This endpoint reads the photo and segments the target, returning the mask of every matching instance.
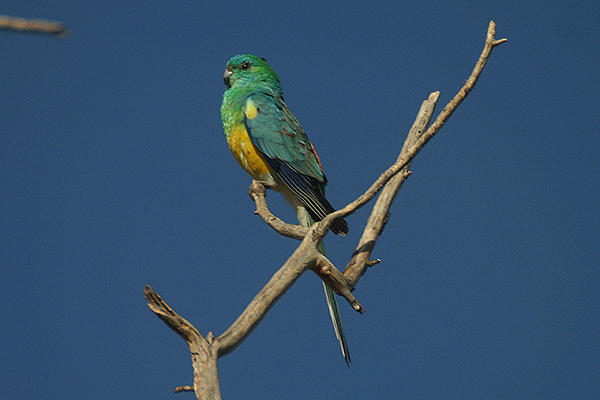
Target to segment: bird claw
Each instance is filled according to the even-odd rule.
[[[262,196],[266,198],[266,189],[272,189],[273,185],[272,183],[265,181],[263,181],[253,180],[249,188],[249,195],[254,202],[255,200],[254,195],[257,195]]]
[[[273,183],[268,181],[263,181],[255,180],[252,182],[258,184],[262,186],[266,189],[273,189],[274,184]]]
[[[250,186],[249,189],[248,193],[252,201],[256,201],[255,195],[256,196],[261,196],[266,198],[266,187],[264,182],[253,180],[253,181]]]

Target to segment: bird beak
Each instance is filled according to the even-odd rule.
[[[226,69],[224,74],[223,77],[225,85],[229,88],[230,86],[230,77],[232,74],[234,72],[230,69]]]

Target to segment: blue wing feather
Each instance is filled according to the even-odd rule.
[[[321,166],[318,158],[306,134],[284,102],[279,98],[263,92],[257,92],[247,98],[256,109],[256,115],[252,118],[245,117],[245,125],[251,140],[262,154],[266,161],[282,180],[302,202],[316,222],[335,210],[324,196],[324,190],[327,180]],[[340,218],[332,228],[335,233],[347,234],[348,228],[346,222]]]
[[[257,92],[248,97],[247,101],[251,101],[258,111],[254,119],[246,119],[246,126],[253,141],[259,150],[269,158],[280,160],[288,165],[299,173],[310,176],[325,184],[326,179],[315,153],[306,134],[293,115],[281,100],[262,92]]]

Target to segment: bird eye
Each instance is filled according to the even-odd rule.
[[[251,66],[252,65],[248,62],[247,61],[243,62],[240,66],[240,69],[245,70],[249,69]]]

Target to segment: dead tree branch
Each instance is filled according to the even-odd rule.
[[[249,194],[252,200],[255,201],[256,207],[255,214],[258,214],[270,227],[283,236],[299,240],[302,240],[307,234],[309,229],[303,226],[287,223],[272,214],[268,208],[266,200],[266,188],[259,182],[253,181],[249,189]]]
[[[253,182],[249,194],[256,204],[256,211],[268,225],[282,235],[300,240],[300,244],[290,257],[249,304],[235,322],[222,334],[216,338],[210,333],[205,338],[187,321],[170,308],[150,286],[146,286],[145,295],[151,310],[188,343],[192,356],[194,371],[194,386],[180,386],[175,391],[187,391],[194,390],[198,399],[221,399],[218,375],[217,359],[233,351],[256,327],[275,303],[308,268],[315,271],[328,286],[348,300],[355,310],[363,312],[363,308],[351,292],[368,267],[378,262],[369,259],[377,240],[389,218],[389,209],[399,189],[410,173],[409,169],[411,161],[439,130],[475,85],[494,47],[506,41],[506,39],[495,40],[495,25],[492,20],[489,25],[484,48],[471,75],[460,90],[442,111],[431,126],[425,130],[433,113],[440,92],[434,92],[424,101],[396,162],[390,167],[357,199],[308,228],[286,223],[273,215],[267,208],[265,187],[258,182]],[[335,218],[349,216],[373,198],[380,193],[355,251],[343,274],[324,256],[316,250]]]
[[[188,343],[192,357],[194,372],[194,387],[186,386],[176,387],[175,392],[195,390],[198,399],[207,399],[221,400],[220,385],[218,375],[217,361],[218,357],[212,344],[214,336],[210,333],[204,338],[193,325],[179,315],[148,285],[147,285],[144,292],[148,305],[153,312]]]
[[[0,15],[0,29],[4,30],[27,33],[46,34],[63,38],[67,37],[69,33],[65,24],[61,22],[39,19],[29,19]]]
[[[411,129],[396,163],[387,169],[366,192],[353,202],[341,209],[329,215],[317,225],[321,225],[317,231],[317,235],[324,235],[333,222],[334,218],[345,217],[351,214],[363,206],[370,200],[386,185],[386,188],[375,205],[356,249],[344,272],[352,290],[368,267],[377,262],[370,261],[369,257],[389,215],[389,208],[402,184],[409,175],[408,168],[412,160],[441,128],[455,110],[471,91],[479,78],[494,48],[500,44],[506,42],[507,38],[495,40],[496,26],[494,22],[490,20],[483,50],[471,74],[463,86],[440,113],[434,122],[425,132],[421,134],[422,130],[426,127],[433,112],[440,92],[433,92],[423,104]]]

